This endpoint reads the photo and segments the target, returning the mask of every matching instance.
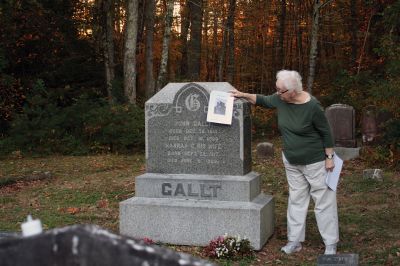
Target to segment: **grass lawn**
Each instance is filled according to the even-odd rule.
[[[45,229],[75,224],[96,224],[118,234],[118,203],[134,195],[134,177],[145,172],[144,154],[126,155],[107,155],[91,156],[55,156],[36,158],[12,157],[0,159],[0,231],[19,231],[21,224],[29,213],[35,218],[40,218]],[[357,253],[360,257],[360,265],[400,265],[400,172],[385,170],[383,182],[363,179],[362,170],[369,167],[361,159],[345,162],[338,190],[339,219],[341,240],[338,249],[338,253]],[[222,265],[316,265],[317,255],[323,253],[324,247],[317,229],[312,202],[309,209],[306,238],[301,252],[289,256],[282,254],[279,250],[286,242],[286,213],[288,189],[279,150],[275,158],[263,161],[253,160],[253,170],[262,174],[262,190],[266,193],[275,195],[276,204],[276,223],[275,232],[261,251],[256,252],[255,256],[237,261],[216,261]],[[202,249],[198,247],[178,246],[167,245],[171,248],[200,257]],[[28,176],[50,171],[50,177],[38,180],[26,180]]]

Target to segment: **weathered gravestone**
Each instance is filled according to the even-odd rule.
[[[257,144],[256,149],[257,158],[262,159],[269,158],[274,156],[274,147],[272,143],[267,142],[264,142]]]
[[[379,181],[383,181],[383,171],[380,169],[366,169],[364,170],[363,171],[363,178],[370,179],[374,179]]]
[[[362,113],[361,129],[362,133],[362,140],[364,144],[371,144],[369,143],[375,144],[382,140],[382,136],[384,133],[384,129],[385,123],[389,121],[392,117],[391,113],[385,110],[379,110],[375,105],[370,105],[363,108]]]
[[[376,138],[378,130],[377,125],[376,116],[377,118],[377,112],[376,107],[371,105],[364,108],[362,114],[362,139],[363,143],[367,143],[371,142]]]
[[[337,254],[335,255],[322,255],[318,256],[317,262],[317,266],[358,266],[358,254]]]
[[[357,144],[355,133],[355,111],[353,107],[348,105],[342,104],[334,104],[326,108],[325,112],[326,116],[331,128],[334,140],[335,147],[335,151],[342,160],[348,160],[359,157],[359,152],[360,148],[356,148]]]
[[[342,104],[334,104],[326,108],[325,112],[329,123],[331,127],[334,139],[335,145],[341,147],[349,147],[351,148],[356,147],[355,126],[355,111],[353,107],[348,105]]]
[[[242,100],[236,100],[234,105],[232,125],[215,124],[206,122],[207,111],[210,91],[217,90],[227,92],[234,88],[228,83],[171,83],[166,86],[146,103],[146,149],[147,173],[136,177],[135,186],[136,196],[120,203],[120,233],[136,237],[148,237],[156,241],[175,244],[194,245],[207,245],[214,237],[226,234],[246,236],[255,249],[261,249],[273,232],[274,224],[274,197],[260,193],[260,174],[251,171],[251,129],[250,104]]]
[[[91,225],[79,226],[76,225],[63,228],[49,230],[43,233],[28,237],[8,236],[10,237],[0,239],[0,265],[5,266],[23,266],[27,265],[32,266],[48,266],[90,265],[105,266],[116,265],[120,266],[143,265],[177,266],[186,265],[211,266],[215,264],[203,260],[195,258],[187,254],[175,252],[165,248],[154,245],[150,245],[141,240],[131,239],[113,234],[99,227]]]

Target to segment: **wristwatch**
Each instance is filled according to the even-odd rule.
[[[335,154],[325,154],[325,157],[328,159],[333,159],[334,155]]]

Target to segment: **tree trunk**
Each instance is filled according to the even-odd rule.
[[[190,80],[199,80],[200,76],[201,56],[202,26],[202,0],[189,0],[188,4],[190,15],[191,28],[190,29],[190,38],[188,50],[188,75]]]
[[[115,30],[115,34],[114,38],[115,42],[115,65],[122,65],[123,52],[124,48],[124,34],[123,36],[124,28],[123,30],[124,25],[123,21],[124,19],[122,10],[124,6],[123,0],[115,0],[114,18],[115,24],[114,23]]]
[[[227,62],[228,60],[227,69],[227,82],[232,83],[233,83],[234,79],[234,69],[235,71],[234,64],[235,51],[234,48],[235,43],[234,40],[234,22],[235,14],[236,0],[230,0],[229,7],[227,22],[228,40],[228,55]]]
[[[103,0],[99,3],[101,7],[101,18],[102,38],[103,56],[105,71],[106,82],[107,98],[109,103],[111,104],[113,103],[112,88],[112,83],[115,77],[114,48],[114,18],[113,13],[114,0]]]
[[[309,93],[312,94],[312,89],[313,83],[315,76],[316,63],[318,51],[318,42],[319,20],[319,13],[322,8],[334,0],[328,0],[323,3],[322,4],[320,0],[314,0],[313,7],[313,19],[312,23],[311,42],[310,46],[309,67],[309,71],[307,83],[307,88]]]
[[[213,53],[213,57],[208,68],[209,68],[209,72],[212,71],[211,79],[212,81],[216,81],[217,79],[217,71],[218,63],[217,65],[218,51],[218,47],[217,49],[218,43],[218,17],[216,8],[214,6],[213,19],[213,49],[212,47]]]
[[[155,82],[153,68],[153,41],[154,37],[155,7],[155,0],[147,0],[145,14],[146,37],[145,54],[145,60],[146,62],[145,67],[146,77],[145,81],[146,99],[148,99],[154,95],[155,89]]]
[[[125,34],[124,57],[124,93],[129,103],[134,104],[136,103],[136,78],[137,74],[136,63],[136,50],[138,27],[138,0],[127,0],[127,7],[126,30]]]
[[[295,21],[296,41],[297,46],[296,47],[297,53],[296,51],[297,57],[297,65],[298,71],[299,73],[303,73],[303,58],[302,35],[302,28],[299,24],[299,20],[300,22],[302,18],[301,15],[301,1],[299,0],[297,0],[295,6],[296,11],[297,9]]]
[[[278,67],[281,69],[285,68],[284,67],[284,41],[285,33],[286,9],[286,0],[281,0],[281,13],[280,17],[279,34],[278,56]]]
[[[356,0],[351,0],[350,3],[350,8],[351,18],[350,22],[351,40],[351,66],[355,66],[357,57],[358,44],[357,39],[357,33],[358,29],[357,20],[357,11]]]
[[[224,31],[221,46],[221,50],[219,55],[218,64],[218,81],[223,81],[223,71],[225,60],[224,61],[225,57],[226,52],[225,52],[227,44],[228,36],[228,32],[226,24],[228,23],[224,23],[225,27],[224,26]]]
[[[158,92],[166,83],[167,71],[168,60],[169,50],[169,46],[171,34],[171,30],[173,15],[174,1],[172,0],[168,0],[167,4],[167,8],[165,18],[164,36],[163,37],[162,52],[161,57],[160,68],[156,87]]]
[[[210,74],[208,70],[209,61],[210,61],[209,55],[210,49],[208,40],[209,36],[208,32],[209,30],[209,22],[210,16],[209,11],[207,6],[207,2],[205,2],[203,8],[205,12],[203,15],[203,25],[204,25],[202,34],[203,40],[202,40],[205,45],[204,47],[205,51],[203,53],[205,60],[205,68],[202,69],[204,69],[206,73],[203,73],[203,76],[205,76],[205,80],[207,81],[209,80],[209,76]]]
[[[372,18],[374,15],[372,12],[368,21],[367,29],[366,30],[362,47],[360,52],[360,56],[358,60],[357,75],[359,74],[361,68],[362,60],[365,49],[367,38],[369,34],[369,31],[371,23]]]
[[[188,78],[188,59],[187,55],[188,51],[188,44],[187,39],[190,23],[189,14],[190,16],[187,0],[183,0],[182,2],[181,0],[181,23],[180,44],[181,59],[180,66],[180,75],[181,79],[185,79],[184,80]]]
[[[309,61],[309,72],[307,84],[307,89],[310,94],[312,94],[312,89],[313,83],[315,76],[316,61],[317,53],[319,22],[319,16],[320,0],[314,0],[313,13],[312,29],[311,36],[310,52]]]
[[[145,11],[147,3],[147,2],[151,0],[138,0],[138,24],[137,43],[143,43],[143,36],[145,25]],[[126,0],[128,1],[130,0]]]

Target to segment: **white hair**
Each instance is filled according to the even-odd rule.
[[[300,74],[296,71],[286,70],[279,70],[276,75],[276,79],[281,81],[284,85],[286,89],[290,91],[294,90],[297,92],[301,92],[303,89],[302,82],[302,78]]]

